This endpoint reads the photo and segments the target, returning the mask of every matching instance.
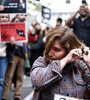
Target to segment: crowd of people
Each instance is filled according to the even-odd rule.
[[[13,36],[11,37],[9,42],[3,43],[1,41],[0,46],[0,100],[7,100],[10,88],[11,86],[15,87],[14,100],[20,100],[21,96],[22,87],[24,74],[25,74],[25,71],[28,71],[24,68],[25,64],[25,60],[28,56],[30,67],[28,70],[29,72],[29,76],[30,74],[30,70],[32,66],[34,61],[40,56],[43,56],[43,52],[45,47],[46,35],[46,34],[49,29],[50,28],[48,28],[44,30],[43,31],[39,22],[35,21],[33,22],[32,20],[32,25],[31,23],[32,29],[29,30],[28,35],[28,41],[26,42],[19,42],[15,41],[15,38]],[[5,23],[3,24],[8,23],[18,23],[25,22],[27,15],[25,14],[17,14],[10,22],[10,15],[8,14],[1,14],[0,17],[0,24]]]
[[[80,6],[79,10],[74,13],[70,18],[66,20],[65,25],[62,25],[63,18],[57,18],[56,21],[56,26],[53,28],[47,26],[43,31],[40,23],[34,20],[31,22],[31,26],[28,33],[26,33],[28,37],[28,38],[27,42],[17,42],[13,36],[11,37],[9,42],[7,43],[0,43],[0,100],[7,100],[10,88],[13,82],[15,87],[14,100],[20,100],[21,98],[23,79],[25,72],[25,67],[24,69],[25,64],[25,60],[28,56],[30,67],[29,71],[33,87],[34,87],[34,94],[32,99],[35,100],[54,100],[54,95],[56,94],[60,94],[60,95],[72,97],[80,99],[89,100],[90,98],[90,48],[89,50],[90,44],[90,34],[89,36],[90,31],[90,27],[89,23],[90,19],[90,11],[86,2]],[[21,22],[25,22],[27,15],[25,14],[18,14],[10,21],[10,15],[8,14],[1,14],[0,17],[0,24],[5,23],[12,23],[12,22],[16,23]],[[0,4],[0,10],[3,10],[3,8]],[[77,19],[76,16],[78,14],[80,15]]]
[[[0,55],[0,100],[1,100],[1,94],[2,96],[2,100],[6,100],[8,96],[9,91],[12,80],[13,74],[16,69],[16,86],[15,97],[14,95],[15,100],[20,100],[21,92],[22,85],[23,81],[24,71],[24,62],[25,58],[24,60],[25,56],[24,58],[25,55],[24,54],[25,52],[23,43],[19,42],[15,42],[15,38],[12,36],[10,40],[10,43],[0,43],[0,52],[1,50]],[[3,14],[5,15],[0,15],[0,23],[6,23],[10,21],[10,16],[7,14]],[[25,21],[26,15],[17,15],[17,17],[19,20],[19,22],[24,21]],[[15,20],[14,21],[15,23]]]

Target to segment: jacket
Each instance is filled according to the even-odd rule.
[[[60,60],[56,60],[51,62],[52,63],[48,63],[48,61],[44,58],[46,57],[40,57],[34,62],[31,72],[31,79],[33,86],[34,84],[35,90],[39,91],[40,99],[34,99],[34,98],[33,96],[33,100],[54,100],[54,94],[58,94],[66,96],[73,97],[81,99],[85,99],[86,88],[86,84],[83,80],[80,72],[77,68],[77,64],[76,66],[74,63],[66,65],[62,72],[61,71],[61,67],[60,69],[61,65]]]

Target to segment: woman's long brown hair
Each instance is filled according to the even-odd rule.
[[[80,49],[84,48],[85,45],[75,36],[71,29],[66,26],[61,26],[57,27],[51,30],[48,34],[46,40],[45,49],[44,54],[47,58],[48,56],[48,54],[50,50],[51,49],[53,44],[55,40],[58,40],[61,46],[65,49],[67,54],[71,51],[70,50],[77,48],[82,48]]]

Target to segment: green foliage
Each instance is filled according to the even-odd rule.
[[[28,1],[28,3],[33,4],[31,5],[35,6],[35,9],[33,9],[39,12],[40,12],[41,7],[40,3],[37,4],[29,0]]]

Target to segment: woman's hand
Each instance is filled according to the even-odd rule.
[[[64,68],[66,64],[76,61],[82,57],[82,50],[80,49],[74,49],[70,51],[66,56],[66,57],[61,60],[61,66],[62,66],[61,70],[63,70],[63,68]]]
[[[84,61],[87,65],[90,71],[90,51],[88,47],[85,47],[84,50],[83,57]]]
[[[67,61],[67,63],[70,63],[76,61],[76,60],[81,58],[82,56],[82,50],[80,49],[74,49],[70,51],[66,57]]]

